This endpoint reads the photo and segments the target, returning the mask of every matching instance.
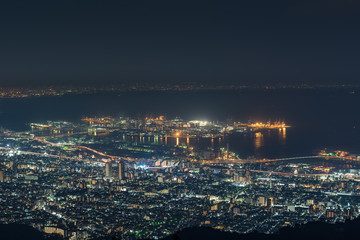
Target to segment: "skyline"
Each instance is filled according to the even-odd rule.
[[[240,3],[233,1],[222,3],[218,1],[189,3],[149,2],[109,2],[105,3],[90,1],[85,4],[69,2],[42,2],[32,3],[19,1],[3,3],[1,14],[1,26],[3,30],[3,37],[0,41],[3,48],[0,69],[0,85],[66,85],[138,83],[168,83],[191,82],[210,84],[221,81],[227,84],[258,84],[262,85],[311,83],[322,84],[358,84],[359,73],[357,56],[359,52],[357,27],[358,17],[356,12],[360,5],[353,1],[306,1],[290,3],[283,1],[272,3],[261,1],[254,3]]]

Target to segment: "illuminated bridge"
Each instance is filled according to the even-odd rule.
[[[285,161],[294,160],[309,159],[322,158],[327,160],[331,159],[338,160],[344,160],[356,162],[360,162],[360,160],[356,159],[356,158],[344,156],[344,157],[329,155],[314,155],[316,156],[311,156],[293,157],[286,158],[272,159],[264,159],[264,160],[269,162],[274,161]]]
[[[128,161],[137,161],[140,159],[127,157],[121,156],[117,156],[106,154],[97,150],[93,149],[89,147],[83,146],[71,146],[71,148],[74,148],[87,150],[96,154],[102,157],[105,157],[109,159],[106,161],[120,159]]]
[[[273,159],[265,159],[267,158],[261,159],[232,159],[224,160],[220,159],[212,160],[204,160],[203,162],[204,164],[211,163],[234,163],[232,164],[241,163],[267,163],[271,162],[288,161],[294,160],[309,159],[317,159],[317,158],[329,160],[330,159],[350,161],[355,162],[359,162],[360,164],[360,160],[359,160],[349,157],[329,156],[317,155],[313,155],[315,156],[306,156],[292,157]]]
[[[259,159],[259,161],[269,162],[276,161],[285,161],[296,160],[307,159],[322,158],[326,158],[323,156],[316,155],[314,156],[308,156],[292,157],[285,158],[273,159]]]

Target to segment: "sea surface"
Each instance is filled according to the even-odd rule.
[[[175,92],[167,91],[129,92],[118,94],[108,93],[85,95],[71,95],[56,97],[38,97],[18,99],[0,99],[0,127],[16,131],[26,131],[30,129],[28,124],[32,122],[43,122],[49,120],[78,121],[84,116],[129,116],[136,117],[148,114],[157,115],[165,115],[169,118],[180,117],[186,120],[196,120],[225,121],[230,119],[236,121],[270,121],[282,120],[293,127],[287,129],[285,133],[277,130],[263,131],[259,134],[235,134],[226,139],[230,149],[243,157],[267,157],[304,156],[311,155],[322,149],[327,148],[331,150],[345,150],[354,153],[360,153],[360,93],[349,89],[293,90],[286,89],[282,90],[254,90],[232,91],[191,91]]]

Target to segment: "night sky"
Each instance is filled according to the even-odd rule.
[[[143,83],[186,82],[253,84],[304,83],[360,83],[360,2],[347,0],[303,1],[178,1],[171,0],[165,1],[99,1],[30,1],[0,1],[0,85],[74,84],[138,82]]]

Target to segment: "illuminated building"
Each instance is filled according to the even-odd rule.
[[[267,203],[266,204],[268,208],[269,208],[273,207],[274,203],[274,198],[270,197],[272,198],[268,198],[267,201]]]
[[[4,181],[4,172],[2,171],[0,171],[0,182]]]
[[[59,228],[55,226],[45,226],[44,228],[44,232],[48,234],[57,234],[61,236],[61,237],[65,237],[66,233],[64,229]]]
[[[266,206],[266,198],[262,196],[261,195],[258,199],[258,202],[260,206]]]
[[[217,204],[212,206],[211,207],[211,211],[217,211],[218,209],[218,205]]]
[[[124,180],[125,178],[125,163],[122,161],[120,161],[119,164],[118,168],[119,166],[118,172],[119,170],[119,172],[118,176],[120,180]]]
[[[315,203],[313,199],[308,199],[307,201],[307,205],[314,205]]]
[[[111,162],[106,162],[105,167],[105,177],[110,178],[112,177],[112,167]]]
[[[235,174],[234,177],[234,182],[243,183],[247,182],[246,178],[247,177],[242,174]]]
[[[349,217],[353,216],[352,215],[352,210],[349,208],[347,208],[346,211],[346,215]]]
[[[251,174],[249,170],[246,170],[245,175],[246,182],[249,183],[251,182]]]
[[[327,210],[326,213],[326,217],[329,218],[334,218],[335,216],[335,215],[334,211],[331,210]]]
[[[241,176],[240,176],[236,174],[235,176],[234,174],[234,180],[233,178],[234,182],[241,182]]]

